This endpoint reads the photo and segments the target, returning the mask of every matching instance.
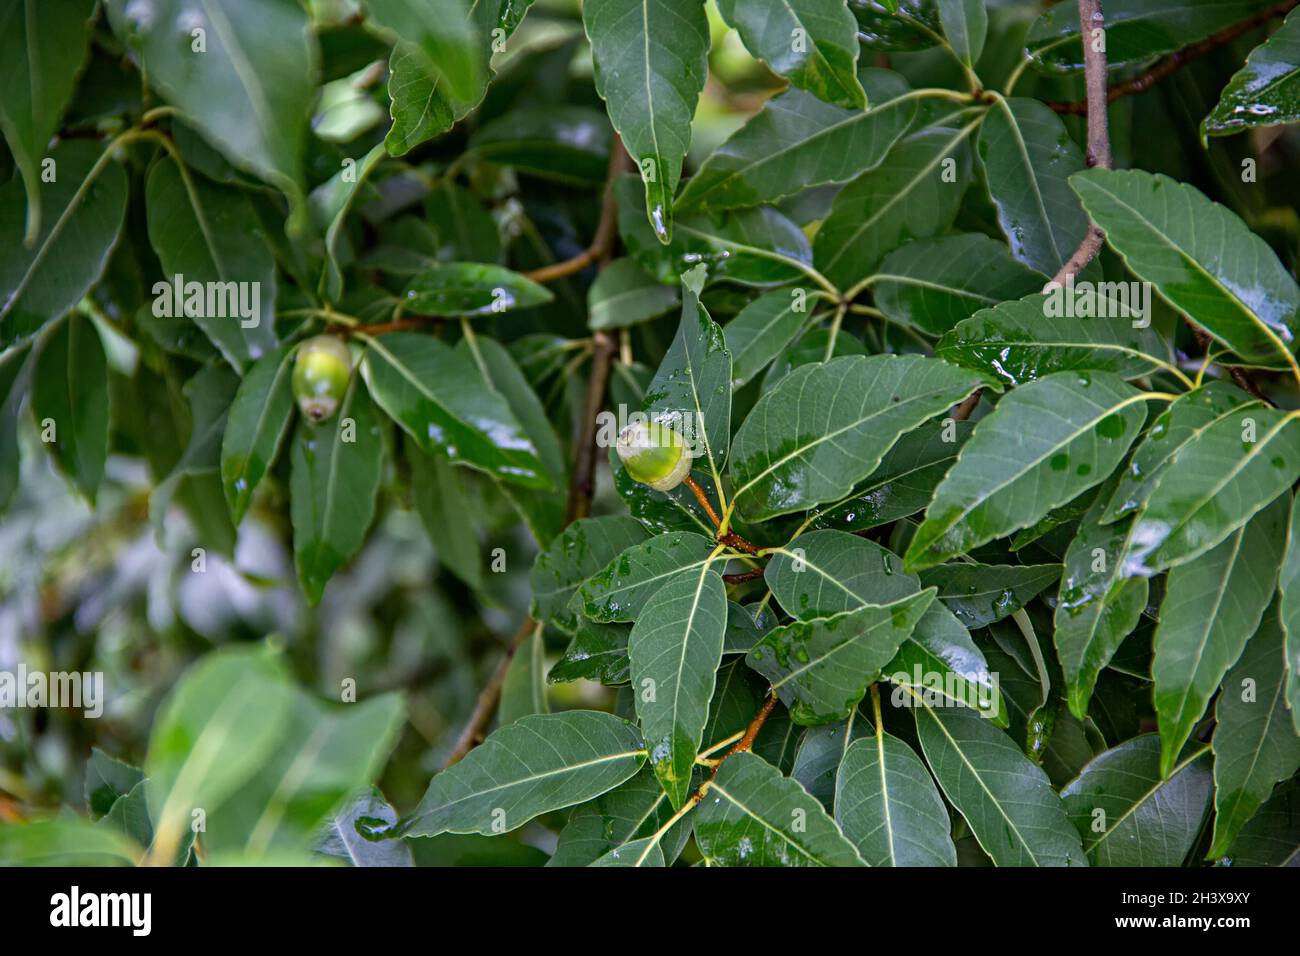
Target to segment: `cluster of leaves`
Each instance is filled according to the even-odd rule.
[[[186,513],[203,547],[230,553],[254,509],[287,510],[298,582],[312,604],[364,545],[388,484],[406,485],[442,561],[481,591],[480,496],[508,501],[536,541],[528,637],[510,669],[500,727],[462,761],[435,775],[419,805],[401,820],[368,785],[386,757],[403,711],[389,695],[325,712],[262,653],[219,653],[194,668],[157,715],[142,771],[95,757],[87,802],[115,827],[60,823],[0,830],[0,858],[185,858],[192,809],[209,814],[198,852],[247,859],[312,849],[358,863],[403,863],[420,836],[509,833],[539,818],[562,824],[552,864],[665,865],[683,858],[728,865],[1176,865],[1208,859],[1270,864],[1295,859],[1300,753],[1300,551],[1293,491],[1300,469],[1295,346],[1300,298],[1285,177],[1257,178],[1255,148],[1292,152],[1300,107],[1300,12],[1250,52],[1189,68],[1167,99],[1116,103],[1116,170],[1087,168],[1076,127],[1049,103],[1079,97],[1084,54],[1076,7],[958,0],[789,0],[585,0],[580,14],[522,0],[105,0],[0,0],[0,122],[7,144],[0,195],[0,503],[19,486],[19,410],[28,404],[56,464],[91,501],[107,482],[110,452],[147,461],[154,524]],[[607,404],[689,426],[696,456],[690,482],[662,492],[636,482],[610,454],[616,513],[570,521],[571,420],[584,404],[575,372],[616,352]],[[1105,44],[1117,80],[1276,4],[1107,2]],[[696,110],[727,30],[786,87],[706,149],[691,145]],[[295,414],[291,371],[301,341],[324,330],[348,339],[356,368],[335,415],[319,425]],[[260,319],[159,310],[178,278],[260,289]],[[1062,312],[1044,288],[1096,224],[1109,250],[1076,278],[1095,292]],[[615,687],[614,710],[546,712],[545,680]],[[622,254],[583,274],[607,188]],[[1124,282],[1154,291],[1151,310],[1135,322]],[[1272,140],[1209,139],[1265,126]],[[565,646],[547,673],[547,639]]]

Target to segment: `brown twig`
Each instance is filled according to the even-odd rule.
[[[688,474],[683,480],[684,484],[691,490],[716,529],[720,526],[721,520],[701,486]]]
[[[1078,0],[1080,26],[1085,65],[1085,83],[1087,91],[1087,164],[1091,167],[1111,168],[1113,164],[1108,126],[1107,67],[1104,38],[1105,23],[1099,0]],[[1052,283],[1063,284],[1069,276],[1076,275],[1097,255],[1105,241],[1105,233],[1091,220],[1087,232],[1079,246],[1052,279]],[[1102,31],[1101,43],[1090,40],[1093,29]]]
[[[764,568],[755,568],[746,571],[729,574],[724,574],[723,578],[726,583],[733,584],[741,583],[756,579],[760,577],[764,574]]]
[[[981,389],[977,388],[974,392],[955,407],[952,413],[952,418],[957,421],[963,421],[967,420],[979,403],[981,396]]]
[[[507,672],[515,654],[533,632],[537,625],[531,617],[526,617],[506,649],[503,658],[478,696],[474,710],[444,766],[448,767],[460,761],[484,739],[497,708]]]
[[[1247,371],[1241,367],[1224,365],[1234,381],[1241,389],[1270,405],[1275,405],[1263,392]],[[1198,343],[1208,357],[1215,342],[1209,333],[1186,316],[1182,317],[1193,333]]]
[[[622,144],[621,139],[615,136],[612,147],[600,218],[591,243],[586,250],[569,259],[524,273],[530,280],[543,283],[570,276],[592,265],[607,259],[617,237],[617,202],[613,187],[618,176],[634,168],[631,159]]]
[[[1300,0],[1285,0],[1205,39],[1175,52],[1160,61],[1150,69],[1128,80],[1109,86],[1106,93],[1108,102],[1113,102],[1119,98],[1144,92],[1182,67],[1202,57],[1218,47],[1226,44],[1260,26],[1271,19],[1284,15],[1300,4]],[[1046,102],[1047,106],[1059,113],[1071,115],[1083,115],[1089,112],[1088,100]],[[1084,46],[1086,56],[1087,46],[1086,40]]]
[[[679,812],[679,815],[700,803],[726,759],[735,754],[749,751],[774,708],[778,698],[774,691],[770,691],[762,706],[747,726],[741,738],[716,761],[708,778],[691,796]]]

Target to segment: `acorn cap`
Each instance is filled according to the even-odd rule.
[[[690,474],[692,458],[684,438],[676,431],[664,424],[653,422],[637,422],[626,427],[620,434],[616,443],[616,451],[630,476],[635,480],[659,491],[668,491],[680,484]]]
[[[311,422],[318,423],[332,417],[346,391],[351,374],[351,355],[347,346],[340,338],[329,335],[320,335],[303,342],[296,354],[292,382],[293,393],[301,411]]]

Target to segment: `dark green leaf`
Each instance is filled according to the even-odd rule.
[[[273,462],[289,426],[294,404],[291,384],[294,350],[286,345],[255,362],[241,383],[228,415],[221,450],[221,468],[222,484],[233,522],[238,525],[246,512],[255,490]]]
[[[403,294],[405,310],[409,312],[445,316],[487,316],[544,304],[554,299],[548,290],[520,274],[496,265],[481,263],[450,262],[432,265],[421,272],[410,281]]]
[[[1223,91],[1218,103],[1202,125],[1203,133],[1223,135],[1251,128],[1300,122],[1300,15],[1292,11],[1282,26],[1266,41],[1251,52],[1244,67],[1235,74]]]
[[[60,469],[71,478],[82,493],[93,502],[103,479],[109,448],[109,403],[108,370],[105,352],[94,323],[80,313],[73,313],[42,341],[36,354],[33,377],[32,406],[37,423]]]

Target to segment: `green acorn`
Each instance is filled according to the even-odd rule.
[[[319,335],[302,343],[297,352],[292,380],[293,393],[301,411],[313,423],[322,422],[333,415],[347,388],[351,373],[351,355],[347,346],[341,339],[330,335]]]
[[[616,450],[628,473],[633,479],[659,491],[668,491],[680,484],[690,474],[692,458],[684,438],[673,429],[660,423],[639,421],[626,427],[620,434],[616,443]]]

